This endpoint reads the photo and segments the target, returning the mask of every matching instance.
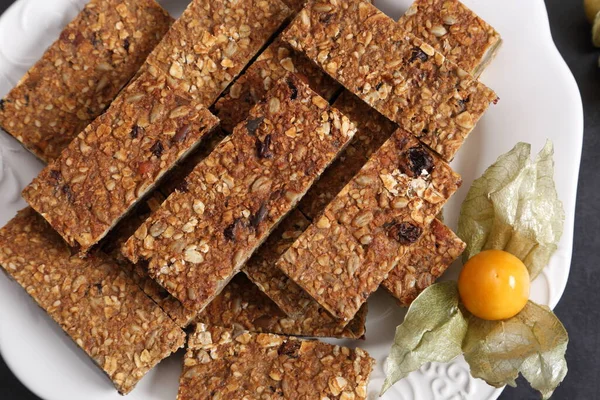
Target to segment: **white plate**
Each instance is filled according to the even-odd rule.
[[[495,61],[484,74],[482,81],[498,92],[501,100],[486,113],[452,165],[463,176],[464,186],[446,206],[446,220],[453,228],[456,223],[460,205],[471,183],[501,154],[509,150],[519,141],[531,142],[536,152],[549,137],[555,143],[556,179],[558,192],[566,211],[565,232],[557,252],[546,269],[533,285],[533,299],[554,308],[562,294],[567,281],[571,258],[576,190],[583,132],[583,118],[581,101],[575,81],[552,41],[543,0],[464,0],[467,4],[502,34],[504,45]],[[121,398],[101,372],[28,297],[22,289],[0,273],[0,350],[9,367],[28,388],[45,400],[108,400]],[[58,35],[62,27],[82,8],[86,0],[18,0],[0,19],[0,97],[9,90]],[[429,365],[414,373],[390,390],[383,399],[478,399],[496,399],[501,391],[469,376],[467,364],[461,359],[448,364]],[[25,203],[19,193],[43,166],[4,132],[0,132],[0,225],[6,224]],[[383,362],[391,346],[395,326],[401,322],[404,314],[387,295],[378,292],[369,302],[370,310],[367,323],[367,339],[363,341],[336,341],[352,346],[360,345],[377,359],[369,391],[369,399],[375,399],[383,381]],[[175,399],[182,352],[162,363],[145,377],[128,399],[163,400]],[[410,0],[376,0],[376,4],[396,19],[410,5]],[[189,0],[163,0],[163,5],[174,15],[179,15]],[[444,277],[455,278],[460,268],[456,264]]]

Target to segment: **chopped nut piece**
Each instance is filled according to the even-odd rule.
[[[255,285],[242,274],[238,274],[225,288],[205,309],[198,317],[196,321],[215,326],[228,327],[239,327],[252,332],[273,333],[294,336],[325,337],[333,337],[358,339],[364,335],[367,310],[366,303],[348,325],[334,319],[324,310],[317,306],[298,319],[289,317]],[[276,269],[273,263],[271,269]]]
[[[156,74],[160,71],[169,74],[173,78],[171,83],[189,95],[193,99],[206,107],[211,106],[221,94],[287,19],[291,11],[279,0],[240,0],[233,2],[229,0],[193,0],[149,57],[146,66],[151,73]]]
[[[172,19],[154,0],[91,0],[72,22],[67,25],[58,38],[47,50],[41,58],[0,103],[0,125],[42,161],[49,162],[55,159],[74,137],[106,109],[124,86],[136,73],[148,55],[168,30]]]
[[[433,161],[433,167],[428,175],[417,175],[407,166],[411,165],[410,155],[413,150],[428,151],[405,131],[397,130],[372,157],[326,208],[323,213],[331,222],[329,228],[319,228],[314,223],[302,234],[279,260],[276,265],[306,291],[336,318],[350,320],[359,308],[399,262],[419,236],[419,232],[430,224],[445,202],[459,187],[461,180],[445,162],[432,154],[428,154]],[[414,182],[420,182],[428,189],[438,194],[441,200],[433,202],[423,193],[413,189]],[[409,199],[406,207],[397,210],[390,205],[397,196]],[[355,223],[356,218],[368,211],[373,214],[364,225]],[[393,179],[392,186],[387,185],[379,178],[383,174]],[[319,263],[321,255],[328,255],[328,261]],[[362,238],[368,234],[368,241]]]
[[[446,58],[477,78],[494,57],[502,42],[500,35],[488,24],[458,0],[416,0],[405,14],[400,19],[398,23],[404,30],[432,46],[439,52],[444,54]]]
[[[382,282],[382,286],[398,299],[403,306],[408,306],[418,295],[423,290],[432,284],[451,264],[464,251],[465,245],[448,227],[436,219],[424,233],[418,243],[411,247],[406,255],[390,273],[387,279]]]
[[[105,113],[86,128],[61,154],[59,158],[45,168],[23,192],[24,197],[53,227],[71,245],[79,244],[83,253],[107,234],[116,222],[180,159],[196,146],[218,124],[218,120],[200,105],[185,98],[178,89],[172,88],[165,77],[154,78],[148,74],[142,74],[135,82],[128,86]],[[175,143],[170,137],[183,125],[192,127],[184,140]],[[157,108],[165,110],[157,113],[153,122],[143,121],[145,116],[155,112]],[[120,178],[111,191],[106,188],[106,181],[113,180],[116,175]],[[181,107],[185,109],[172,118],[167,111]],[[130,133],[137,127],[141,127],[136,138],[132,139]],[[145,245],[152,247],[152,235]],[[82,143],[87,146],[83,152]]]
[[[29,293],[32,297],[93,360],[110,378],[120,393],[125,394],[131,391],[139,380],[160,361],[184,345],[185,335],[154,302],[145,295],[111,258],[101,253],[91,254],[84,260],[70,254],[71,250],[43,219],[32,208],[25,208],[0,231],[0,264],[11,277]]]
[[[304,78],[311,87],[326,100],[330,100],[339,90],[340,86],[303,55],[295,51],[278,38],[272,43],[230,88],[228,93],[217,101],[214,108],[216,114],[221,120],[223,129],[229,132],[240,122],[246,118],[251,107],[261,100],[271,87],[288,72],[293,72]]]
[[[252,109],[248,121],[257,120],[261,121],[252,134],[247,133],[248,122],[239,123],[232,135],[219,144],[215,150],[195,168],[187,180],[195,184],[188,187],[188,192],[174,192],[158,211],[152,215],[126,243],[122,251],[133,262],[143,259],[147,260],[150,274],[187,308],[200,311],[217,295],[279,222],[296,204],[298,200],[351,139],[356,128],[335,109],[320,110],[310,102],[315,94],[298,77],[290,76],[280,81],[268,94],[269,99],[278,98],[281,106],[274,112],[268,104],[260,103]],[[162,236],[155,239],[150,249],[145,243],[148,228],[158,221],[163,221],[174,228],[175,235],[169,238]],[[199,266],[188,264],[184,258],[185,247],[200,244],[204,239],[207,251],[203,254],[204,260]],[[256,139],[264,144],[267,136],[271,136],[268,157],[259,157],[256,151]],[[319,138],[315,128],[322,123],[322,118],[332,121],[331,134]],[[182,228],[192,215],[199,220],[193,232],[184,232]],[[201,200],[206,207],[202,216],[195,213],[192,206],[193,200]],[[302,133],[291,138],[284,133],[292,126]],[[197,296],[195,300],[188,299],[187,292],[188,287],[193,287]],[[303,157],[297,159],[292,156],[300,148],[305,149]],[[264,180],[257,191],[252,192],[253,184],[260,179]],[[292,85],[298,93],[292,100]],[[269,178],[270,184],[265,184],[264,177]]]
[[[321,2],[314,0],[309,2],[283,34],[283,39],[295,49],[302,52],[349,90],[394,122],[440,154],[446,160],[451,160],[476,123],[491,103],[497,100],[495,93],[483,85],[421,40],[408,33],[392,20],[370,4],[361,0],[351,0],[331,2],[325,8]],[[470,118],[457,116],[468,111]],[[362,42],[369,42],[368,46]]]
[[[219,327],[209,327],[203,324],[198,324],[194,333],[190,336],[179,387],[178,400],[188,400],[202,398],[239,399],[256,398],[259,393],[264,393],[260,398],[297,399],[303,398],[318,399],[366,399],[365,391],[374,361],[364,350],[336,346],[316,341],[309,341],[263,333],[241,333],[235,340],[231,341],[233,330]],[[206,360],[205,353],[214,356]],[[205,340],[207,333],[211,340]]]

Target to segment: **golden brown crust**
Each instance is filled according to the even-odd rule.
[[[42,218],[30,208],[25,208],[0,231],[0,264],[8,275],[24,288],[28,293],[94,361],[110,378],[121,394],[129,393],[145,373],[184,344],[185,335],[153,301],[149,299],[112,259],[100,253],[90,255],[84,260],[71,254],[71,250]]]
[[[409,306],[419,293],[432,284],[460,255],[464,251],[466,244],[447,227],[436,218],[426,230],[417,244],[412,246],[396,267],[389,274],[388,278],[382,282],[382,286],[392,294],[404,306]]]
[[[416,0],[398,22],[405,31],[423,40],[445,56],[449,60],[477,78],[493,58],[502,41],[500,35],[488,24],[458,0]]]
[[[295,336],[348,338],[355,339],[361,338],[365,333],[365,327],[367,308],[366,303],[350,323],[345,326],[331,317],[326,311],[321,308],[312,309],[299,319],[292,318],[288,316],[254,284],[242,274],[238,274],[225,288],[205,309],[198,317],[196,321],[215,326],[240,328],[251,332],[268,333]],[[276,269],[272,263],[271,268]]]
[[[436,216],[445,202],[458,188],[461,182],[460,177],[444,162],[404,131],[398,130],[384,144],[326,208],[321,216],[304,232],[278,261],[277,266],[305,290],[335,317],[349,321],[368,297],[381,283]]]
[[[60,36],[6,97],[0,103],[0,125],[40,159],[46,162],[54,160],[76,135],[107,108],[119,92],[136,73],[148,55],[168,30],[172,19],[154,0],[92,0],[62,32]]]
[[[233,2],[226,0],[194,0],[175,23],[161,42],[148,58],[148,67],[151,72],[162,71],[170,76],[172,84],[189,93],[190,97],[207,107],[213,104],[219,96],[275,33],[292,12],[280,0],[240,0]]]
[[[123,252],[133,263],[146,258],[151,276],[190,309],[200,311],[218,294],[281,220],[297,203],[306,191],[352,138],[355,128],[348,120],[295,76],[289,75],[269,92],[268,100],[253,107],[247,121],[237,126],[232,135],[219,144],[215,150],[195,168],[187,180],[193,183],[185,193],[174,192],[156,213],[149,218],[125,244]]]
[[[365,351],[359,348],[354,349],[326,344],[318,341],[308,341],[270,334],[242,332],[235,337],[233,330],[217,327],[209,327],[199,323],[195,333],[190,336],[179,387],[178,400],[188,400],[201,398],[226,399],[258,398],[307,400],[312,399],[366,399],[367,385],[374,361]]]
[[[239,78],[234,82],[225,95],[218,100],[214,107],[214,111],[221,121],[222,127],[228,132],[232,132],[234,127],[246,117],[249,111],[258,101],[262,99],[274,84],[288,73],[295,73],[307,82],[314,91],[329,101],[341,88],[336,82],[323,72],[313,63],[303,55],[293,50],[278,37]]]
[[[447,160],[451,160],[456,152],[490,104],[498,99],[495,94],[427,44],[404,31],[397,23],[368,3],[361,0],[331,1],[311,0],[283,34],[283,39],[295,49],[302,52],[348,89],[402,128],[411,133]]]
[[[158,180],[205,137],[218,123],[218,119],[196,102],[188,100],[182,92],[171,86],[163,75],[155,78],[145,73],[125,89],[106,112],[86,128],[61,154],[56,160],[45,168],[23,192],[24,197],[34,209],[39,212],[70,245],[79,244],[84,252],[100,240],[136,202],[156,184]]]

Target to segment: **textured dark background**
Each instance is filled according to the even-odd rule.
[[[584,16],[581,0],[546,0],[552,32],[556,44],[575,76],[583,99],[585,118],[585,134],[577,203],[574,251],[570,276],[566,291],[555,311],[569,332],[570,342],[567,353],[569,372],[565,380],[555,393],[553,399],[600,399],[600,291],[598,287],[600,280],[600,254],[596,251],[600,246],[600,143],[600,70],[598,66],[599,50],[593,48],[590,41],[590,27]],[[0,358],[0,400],[38,400],[12,374]],[[507,388],[500,399],[539,399],[538,395],[523,381],[519,381],[519,388]],[[13,0],[0,0],[0,14],[11,4]]]

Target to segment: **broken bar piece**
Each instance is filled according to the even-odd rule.
[[[411,247],[405,256],[382,283],[382,287],[388,291],[404,306],[409,306],[419,293],[432,284],[458,257],[464,251],[466,244],[451,230],[440,221],[435,219],[430,226],[423,233],[418,243]]]
[[[179,89],[171,87],[169,80],[162,76],[155,78],[144,72],[134,83],[129,85],[113,103],[107,112],[90,124],[61,154],[56,160],[45,168],[23,192],[24,199],[45,218],[70,245],[79,244],[83,253],[104,237],[138,200],[151,190],[161,177],[198,144],[218,123],[218,119],[196,102],[189,100]]]
[[[295,49],[305,54],[331,76],[382,114],[419,139],[447,160],[451,160],[477,122],[491,103],[497,100],[495,93],[476,80],[429,45],[407,33],[395,22],[372,5],[361,0],[331,1],[309,1],[283,35],[283,39]]]
[[[407,133],[399,129],[384,144],[326,208],[321,216],[302,234],[279,260],[277,266],[312,296],[322,306],[338,319],[350,320],[369,296],[381,283],[413,244],[417,242],[423,231],[433,220],[449,197],[457,190],[461,182],[460,178],[449,166]]]
[[[92,254],[84,260],[71,254],[71,250],[43,219],[32,208],[25,208],[0,231],[0,264],[7,274],[26,290],[29,294],[93,360],[108,376],[121,394],[129,393],[139,380],[160,361],[184,345],[185,335],[153,301],[149,299],[114,261],[102,253]]]
[[[260,398],[297,399],[366,399],[368,380],[375,361],[361,348],[352,349],[328,344],[317,341],[309,341],[271,334],[242,332],[236,336],[232,330],[198,324],[196,331],[190,336],[184,363],[177,400],[189,400],[201,398],[214,398],[215,393],[221,399],[256,399]]]
[[[445,56],[449,60],[475,77],[479,76],[494,57],[502,42],[499,33],[491,26],[458,0],[416,0],[399,20],[398,24],[407,32],[423,40]]]
[[[290,75],[279,82],[268,94],[266,98],[252,109],[247,120],[236,127],[233,134],[220,143],[212,153],[198,165],[186,179],[189,183],[187,192],[174,192],[156,213],[147,220],[125,244],[122,251],[133,263],[147,259],[150,274],[187,308],[200,311],[219,293],[267,237],[285,215],[291,210],[328,165],[333,161],[354,135],[355,129],[346,117],[334,109],[296,76]]]
[[[312,89],[328,101],[341,89],[340,85],[323,72],[313,63],[302,54],[291,49],[288,45],[277,38],[258,58],[231,86],[226,94],[218,100],[214,107],[214,113],[218,116],[225,131],[231,132],[236,125],[247,117],[249,111],[257,102],[261,100],[274,84],[289,72],[298,74],[309,84]]]
[[[284,313],[277,305],[243,274],[237,274],[225,288],[204,310],[198,317],[196,321],[214,326],[241,328],[250,332],[270,333],[294,336],[327,337],[358,339],[365,335],[365,326],[367,311],[367,305],[365,304],[350,323],[345,327],[333,318],[322,308],[312,309],[299,319],[291,318]],[[272,263],[271,268],[276,269]]]
[[[161,42],[148,58],[147,67],[150,72],[156,74],[158,70],[170,75],[173,85],[188,93],[190,97],[206,107],[211,106],[234,79],[276,32],[292,12],[279,0],[194,0],[175,23]]]
[[[136,73],[149,54],[169,28],[172,18],[153,0],[92,0],[64,29],[57,40],[49,47],[41,58],[0,103],[0,126],[22,143],[26,148],[43,161],[48,162],[54,160],[76,135],[105,110],[121,90]]]

